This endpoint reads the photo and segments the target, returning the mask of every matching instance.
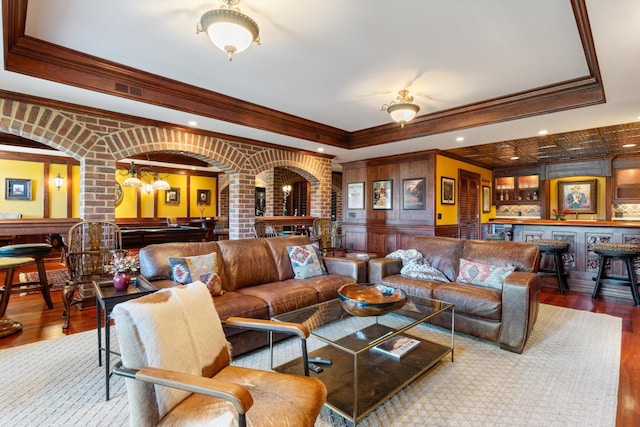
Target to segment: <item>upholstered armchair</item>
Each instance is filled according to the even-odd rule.
[[[206,286],[199,281],[189,285],[164,289],[141,298],[118,304],[113,311],[122,360],[113,371],[117,374],[125,376],[130,410],[130,424],[137,426],[173,425],[252,426],[313,426],[326,398],[326,387],[315,378],[265,371],[231,365],[230,349],[224,335],[221,322]],[[299,336],[303,341],[309,334],[308,329],[302,325],[253,319],[228,318],[226,324],[239,327],[266,328]]]

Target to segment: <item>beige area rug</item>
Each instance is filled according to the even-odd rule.
[[[523,354],[519,355],[500,350],[497,345],[463,335],[456,335],[455,363],[447,359],[409,386],[405,388],[360,422],[361,426],[614,426],[616,414],[622,319],[612,316],[542,305],[538,322]],[[95,330],[0,351],[0,389],[4,395],[0,407],[0,425],[23,426],[123,426],[128,424],[128,406],[124,381],[120,376],[111,378],[111,401],[104,402],[104,370],[97,365],[97,344]],[[266,349],[236,359],[235,364],[265,369],[269,368],[269,355]],[[293,339],[276,345],[276,364],[299,356],[299,343]],[[317,427],[352,425],[325,407],[316,423]],[[446,343],[449,338],[447,331],[427,326],[418,326],[419,334]],[[310,350],[321,345],[318,341],[309,340]]]
[[[69,279],[68,270],[64,269],[58,270],[47,270],[46,273],[48,282],[51,286],[50,290],[61,290]],[[28,272],[26,273],[19,273],[19,281],[20,283],[39,281],[39,276],[37,272]],[[40,291],[30,291],[30,293],[40,293]]]

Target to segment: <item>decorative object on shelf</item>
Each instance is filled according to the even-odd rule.
[[[283,195],[283,216],[287,216],[288,212],[287,209],[288,203],[288,198],[292,190],[292,186],[290,185],[285,185],[282,187]]]
[[[139,269],[139,260],[137,256],[129,256],[125,250],[114,250],[112,259],[111,270],[114,274],[113,281],[114,288],[119,291],[122,291],[127,289],[131,282],[131,274],[135,274]]]
[[[6,186],[5,199],[10,200],[31,200],[31,179],[27,179],[5,178]]]
[[[54,177],[53,182],[54,180],[54,185],[58,191],[64,186],[64,178],[58,173],[56,177]]]
[[[567,209],[563,210],[552,208],[552,215],[554,215],[555,219],[558,220],[564,220],[565,216],[570,214],[570,210]]]
[[[455,178],[441,177],[441,204],[455,205]]]
[[[338,289],[338,295],[344,310],[353,315],[361,317],[370,316],[380,316],[403,307],[406,303],[407,298],[406,294],[403,290],[379,284],[347,284]]]
[[[393,194],[392,190],[393,180],[379,180],[372,182],[372,209],[377,210],[392,210],[392,200]]]
[[[197,24],[197,33],[206,32],[211,41],[214,45],[228,54],[229,61],[231,61],[234,53],[244,52],[253,42],[260,45],[260,39],[259,28],[256,22],[248,16],[240,12],[239,8],[235,7],[241,0],[223,0],[224,4],[218,9],[209,11],[203,14]]]
[[[123,187],[132,188],[144,188],[149,193],[154,190],[167,190],[171,187],[165,178],[168,178],[168,174],[161,178],[156,170],[150,166],[146,166],[136,169],[135,162],[132,161],[128,170],[119,170],[119,174],[127,177],[122,184]]]
[[[180,189],[178,188],[173,188],[173,187],[165,191],[165,204],[171,204],[176,205],[180,203]]]
[[[400,123],[401,127],[414,118],[421,108],[413,102],[413,96],[409,95],[409,91],[405,89],[398,92],[397,101],[391,101],[389,104],[382,104],[381,111],[385,111],[390,114],[391,117],[395,122]]]
[[[403,209],[408,210],[421,210],[426,208],[425,199],[425,178],[415,178],[411,179],[403,179]]]
[[[578,181],[558,181],[558,207],[564,210],[568,210],[576,214],[583,213],[597,213],[597,179],[592,180]]]
[[[205,204],[199,202],[198,205],[198,209],[200,213],[200,219],[202,219],[204,218]]]
[[[364,209],[365,206],[364,197],[365,182],[356,182],[354,183],[347,183],[347,192],[348,196],[347,203],[347,209]]]

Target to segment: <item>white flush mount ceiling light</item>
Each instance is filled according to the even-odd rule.
[[[246,15],[240,12],[239,8],[235,7],[241,0],[223,0],[224,5],[215,10],[211,10],[202,15],[197,25],[197,33],[206,32],[214,45],[227,53],[231,62],[234,53],[238,53],[246,50],[253,42],[260,44],[259,28],[256,22]]]
[[[392,119],[403,127],[408,122],[414,118],[421,108],[413,102],[413,96],[409,95],[408,90],[400,90],[396,101],[392,101],[388,104],[384,104],[381,110],[389,113]]]

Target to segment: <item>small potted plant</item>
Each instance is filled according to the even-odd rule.
[[[568,209],[562,210],[554,208],[552,208],[552,215],[554,215],[555,219],[558,220],[564,220],[564,218],[565,216],[570,214],[570,210]]]
[[[131,282],[131,274],[137,273],[139,269],[139,260],[137,256],[129,256],[126,251],[118,250],[113,253],[111,269],[114,275],[113,281],[115,289],[119,291],[126,290]]]

